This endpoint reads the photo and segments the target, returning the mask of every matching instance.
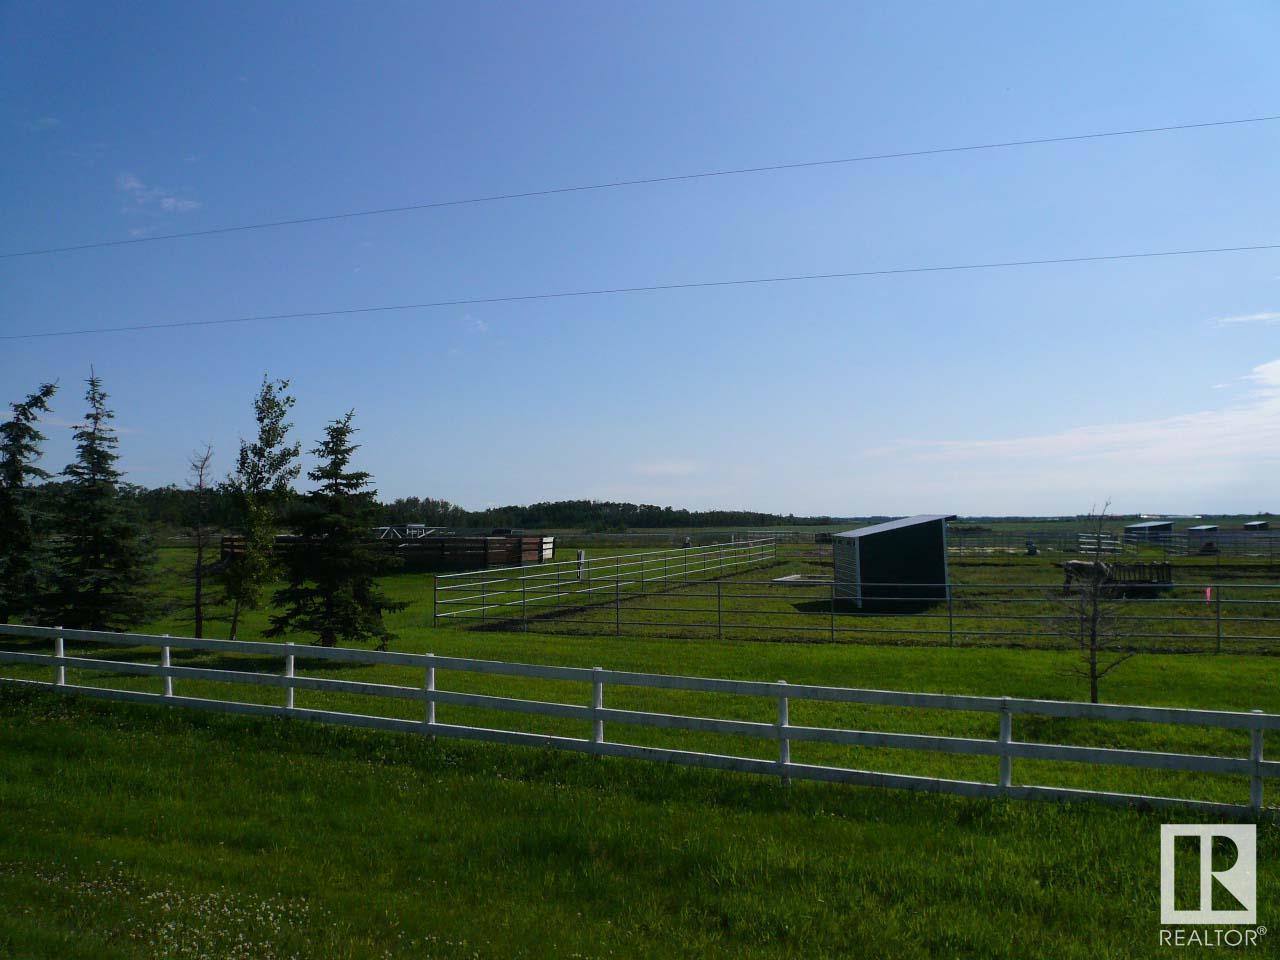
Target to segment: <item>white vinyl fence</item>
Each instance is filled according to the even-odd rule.
[[[1263,813],[1263,779],[1280,775],[1280,762],[1263,760],[1264,732],[1280,729],[1280,715],[1273,714],[903,692],[641,673],[625,671],[511,663],[444,656],[261,642],[226,641],[0,624],[0,638],[49,640],[51,654],[0,649],[0,663],[49,668],[51,680],[0,678],[0,685],[46,688],[66,693],[137,703],[179,706],[228,713],[290,717],[324,723],[530,746],[793,778],[991,798],[1100,801],[1117,804],[1187,807],[1218,815],[1257,817]],[[1248,731],[1250,746],[1247,758],[1017,741],[1012,734],[1015,715],[1161,724]],[[1014,759],[1048,760],[1249,778],[1249,804],[1014,783]],[[996,740],[793,725],[788,717],[794,700],[996,714],[999,720]],[[791,745],[806,742],[999,757],[997,782],[937,778],[792,762]],[[608,708],[604,692],[613,686],[759,697],[776,704],[776,720],[770,723]],[[777,742],[776,760],[627,744],[605,738],[609,722],[755,738]],[[439,674],[453,672],[580,682],[590,686],[590,701],[581,705],[449,691],[439,687]],[[437,722],[438,703],[585,721],[591,736],[582,738]],[[421,702],[422,716],[416,720],[295,707],[295,690],[348,693]],[[375,665],[395,665],[421,669],[422,685],[406,686],[296,675],[297,658]],[[260,704],[175,694],[174,681],[197,680],[281,688],[283,704]],[[280,658],[283,670],[276,673],[172,665],[173,648]],[[68,683],[66,670],[163,677],[163,694]],[[156,664],[66,655],[66,642],[159,649]]]

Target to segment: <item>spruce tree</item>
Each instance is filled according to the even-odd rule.
[[[391,568],[394,561],[381,542],[370,538],[370,529],[377,521],[378,509],[369,473],[350,469],[352,456],[359,445],[352,443],[354,411],[327,425],[324,440],[310,452],[320,461],[307,475],[317,485],[291,514],[290,525],[299,538],[283,559],[288,583],[273,596],[282,612],[272,616],[266,635],[272,637],[291,632],[312,633],[322,646],[373,641],[384,651],[393,638],[383,622],[383,614],[403,609],[407,604],[388,600],[376,585],[375,577]]]
[[[11,404],[12,418],[0,426],[0,623],[29,618],[39,610],[39,602],[47,585],[48,557],[38,525],[33,482],[49,478],[49,474],[37,466],[44,436],[35,425],[39,414],[49,410],[49,403],[56,391],[56,384],[46,383],[23,401]]]
[[[292,425],[286,418],[295,401],[288,392],[289,380],[271,380],[265,376],[253,406],[258,427],[257,438],[252,442],[241,440],[236,469],[228,482],[238,516],[241,536],[239,552],[222,570],[226,600],[233,606],[229,638],[236,639],[242,610],[255,608],[259,605],[262,588],[278,574],[278,566],[274,552],[279,513],[291,492],[291,483],[299,476],[300,443],[285,443]]]
[[[73,628],[105,630],[123,629],[140,621],[147,611],[144,590],[154,552],[122,489],[122,474],[116,467],[118,438],[111,424],[115,414],[106,406],[107,396],[97,375],[90,373],[86,398],[89,406],[85,422],[76,428],[76,460],[65,468],[58,512],[60,535],[54,546],[55,570],[49,607],[56,623]]]

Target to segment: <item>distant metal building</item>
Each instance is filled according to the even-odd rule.
[[[855,529],[832,536],[835,599],[850,603],[858,609],[908,610],[914,604],[947,599],[949,592],[947,557],[947,521],[956,519],[954,515],[920,515]]]
[[[1154,520],[1125,525],[1124,530],[1124,538],[1127,543],[1153,542],[1162,543],[1167,542],[1173,532],[1173,521],[1161,520]]]
[[[1263,520],[1257,520],[1244,523],[1242,528],[1247,531],[1261,531],[1269,529],[1269,521]]]
[[[1189,527],[1185,530],[1186,541],[1186,550],[1187,554],[1212,555],[1218,555],[1220,551],[1219,541],[1221,536],[1218,525],[1212,524],[1202,524]]]

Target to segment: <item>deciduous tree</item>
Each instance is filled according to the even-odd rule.
[[[279,515],[291,492],[291,484],[299,475],[300,444],[286,442],[292,426],[286,419],[296,400],[288,393],[289,380],[272,380],[265,376],[254,402],[257,433],[255,441],[241,441],[235,470],[228,482],[239,518],[240,546],[235,556],[224,568],[223,577],[226,599],[232,606],[229,637],[236,640],[242,611],[258,607],[262,589],[277,576],[279,569],[274,549],[279,526]]]
[[[189,486],[196,496],[191,505],[190,531],[195,547],[195,557],[192,571],[193,585],[193,603],[194,637],[203,638],[205,611],[206,552],[209,542],[209,497],[211,486],[211,466],[213,455],[212,447],[206,443],[203,449],[193,453],[189,462],[190,472]]]
[[[1118,603],[1113,594],[1115,588],[1109,576],[1109,566],[1103,550],[1108,503],[1100,511],[1095,508],[1088,516],[1088,529],[1093,544],[1089,560],[1070,576],[1070,586],[1065,586],[1061,613],[1058,618],[1059,632],[1074,645],[1078,652],[1078,659],[1070,668],[1070,672],[1088,682],[1091,703],[1100,703],[1100,681],[1136,653],[1122,648],[1122,622],[1118,615]]]

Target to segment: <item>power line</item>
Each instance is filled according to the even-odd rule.
[[[1274,250],[1280,250],[1280,243],[1254,245],[1068,257],[1042,259],[909,267],[711,281],[702,281],[516,295],[480,297],[415,303],[250,316],[209,320],[196,320],[6,335],[0,335],[0,341],[22,340],[95,334],[225,325],[266,321],[345,316],[449,307],[482,305],[654,292],[901,275],[1088,263]]]
[[[1260,123],[1280,120],[1280,115],[1194,123],[978,144],[856,156],[603,182],[589,184],[421,203],[237,225],[201,230],[0,253],[1,260],[182,239],[198,238],[231,233],[462,206],[628,187],[850,164],[864,162],[1041,145]]]

